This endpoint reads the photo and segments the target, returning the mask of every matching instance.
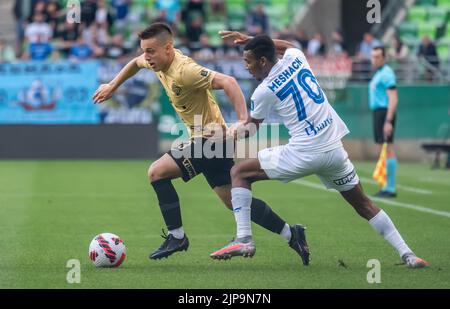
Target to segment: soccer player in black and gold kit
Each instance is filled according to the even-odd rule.
[[[194,153],[195,145],[203,145],[209,142],[210,150],[219,145],[226,153],[228,141],[233,143],[233,139],[215,138],[218,131],[228,132],[228,136],[233,136],[238,124],[246,121],[248,116],[244,96],[235,78],[202,67],[173,47],[173,36],[171,28],[163,23],[154,23],[139,34],[143,54],[130,61],[110,83],[101,85],[92,98],[95,103],[100,103],[110,98],[115,90],[126,80],[137,73],[141,69],[153,70],[163,86],[174,108],[189,130],[190,142],[170,151],[150,165],[148,176],[157,196],[162,214],[168,230],[168,235],[162,245],[150,255],[150,259],[159,259],[188,248],[189,243],[182,226],[179,198],[171,180],[181,177],[186,182],[202,172],[211,187],[228,208],[232,210],[231,195],[231,183],[230,170],[234,164],[233,157],[225,154],[219,157],[209,158],[203,155],[197,157]],[[298,252],[297,240],[305,235],[299,235],[299,231],[285,222],[263,201],[253,198],[251,205],[251,217],[252,221],[273,232],[279,234],[286,239],[291,247]],[[223,89],[233,105],[239,120],[237,124],[228,129],[212,92],[212,90]],[[201,126],[197,123],[200,118]]]

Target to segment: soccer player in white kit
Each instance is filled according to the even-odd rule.
[[[233,38],[236,44],[245,44],[244,57],[248,71],[261,83],[254,92],[251,99],[250,117],[241,131],[247,136],[262,122],[272,108],[283,121],[289,132],[290,138],[288,144],[259,151],[258,158],[247,159],[234,166],[231,171],[232,181],[232,204],[237,224],[237,237],[230,244],[210,255],[215,259],[226,259],[236,256],[252,256],[256,249],[252,238],[250,206],[252,198],[251,184],[259,180],[276,179],[286,183],[315,173],[327,188],[336,189],[355,210],[362,217],[397,250],[405,264],[412,269],[428,266],[426,261],[416,256],[407,245],[386,213],[375,205],[364,193],[355,169],[344,148],[341,139],[350,132],[345,124],[329,103],[323,91],[320,87],[302,51],[289,42],[280,40],[273,40],[264,34],[253,38],[238,32],[224,31],[220,33],[223,38]],[[298,250],[304,265],[309,264],[309,251],[304,232],[304,227],[297,225],[303,231]],[[278,59],[277,54],[283,57]]]

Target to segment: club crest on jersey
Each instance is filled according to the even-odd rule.
[[[181,94],[182,90],[182,88],[177,85],[174,82],[172,85],[172,91],[176,94],[174,95],[179,96]]]

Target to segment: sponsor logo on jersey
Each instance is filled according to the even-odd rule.
[[[320,125],[315,126],[314,121],[304,120],[310,125],[304,129],[308,136],[314,135],[312,136],[314,136],[318,134],[318,133],[332,124],[333,120],[333,118],[332,117],[328,117],[328,118],[319,124]]]
[[[349,174],[344,177],[333,181],[336,185],[341,186],[346,184],[350,182],[355,178],[356,174],[355,170],[353,169]]]
[[[189,159],[185,158],[182,162],[183,165],[185,169],[188,174],[189,180],[197,175],[197,173],[192,163]]]

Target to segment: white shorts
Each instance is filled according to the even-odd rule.
[[[275,179],[286,183],[312,174],[316,174],[328,189],[335,189],[340,192],[351,190],[354,187],[359,183],[359,178],[352,163],[349,159],[347,153],[342,145],[332,150],[323,152],[311,153],[298,151],[295,147],[288,145],[279,146],[262,150],[258,152],[258,157],[261,167],[270,179]]]

